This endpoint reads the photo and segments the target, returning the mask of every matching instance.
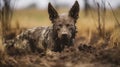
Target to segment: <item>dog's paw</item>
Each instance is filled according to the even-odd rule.
[[[56,54],[57,53],[50,50],[47,50],[46,53],[46,55],[51,56],[55,56]]]

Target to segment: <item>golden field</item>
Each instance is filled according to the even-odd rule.
[[[13,18],[12,17],[13,28],[15,25],[14,26],[15,22],[19,22],[20,26],[23,27],[27,27],[29,28],[37,26],[49,26],[51,24],[49,18],[48,14],[46,10],[42,10],[30,9],[26,9],[24,10],[20,10],[14,11]],[[85,13],[82,9],[80,12],[78,21],[76,25],[79,27],[77,28],[81,28],[83,29],[87,27],[87,28],[89,27],[91,28],[97,26],[98,18],[97,13],[97,9],[96,11],[94,10],[89,11],[89,15],[87,16],[85,16]],[[116,21],[111,11],[107,11],[106,14],[105,21],[107,22],[105,22],[107,27],[113,27],[115,22],[116,22]],[[58,12],[59,14],[64,13],[68,13],[69,10],[66,9],[62,10],[64,9],[59,9]],[[115,11],[117,19],[119,20],[120,16],[119,10],[117,10]]]

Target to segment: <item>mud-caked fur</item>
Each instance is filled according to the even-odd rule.
[[[48,5],[48,10],[49,18],[51,21],[52,22],[52,26],[46,27],[36,27],[32,29],[29,29],[19,35],[14,39],[13,43],[9,44],[12,46],[8,46],[8,48],[13,47],[17,49],[22,49],[26,51],[28,50],[29,51],[34,51],[32,52],[36,51],[43,52],[41,51],[51,50],[56,52],[57,51],[62,51],[66,45],[66,47],[68,47],[73,45],[75,37],[77,31],[76,29],[76,25],[75,25],[79,16],[79,5],[77,1],[76,1],[70,10],[68,14],[60,14],[60,16],[50,3]]]

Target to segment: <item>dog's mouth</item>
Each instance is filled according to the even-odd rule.
[[[69,43],[70,39],[71,38],[65,37],[61,37],[61,39],[60,39],[62,43],[67,45]]]
[[[66,37],[61,37],[61,40],[68,40],[70,38]]]
[[[69,41],[70,37],[66,35],[66,37],[64,34],[63,37],[62,35],[60,39],[62,39],[60,40],[64,42],[65,40],[65,42],[68,41]]]
[[[60,34],[62,35],[58,34],[58,38],[61,40],[65,40],[66,41],[71,39],[71,35],[69,34]]]

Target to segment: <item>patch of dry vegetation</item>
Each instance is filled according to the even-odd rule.
[[[116,28],[115,28],[112,33],[111,35],[109,45],[110,43],[110,47],[119,47],[120,49],[120,27]]]
[[[3,46],[1,41],[3,40],[0,40],[0,66],[5,64],[6,55],[5,52],[5,47]]]

